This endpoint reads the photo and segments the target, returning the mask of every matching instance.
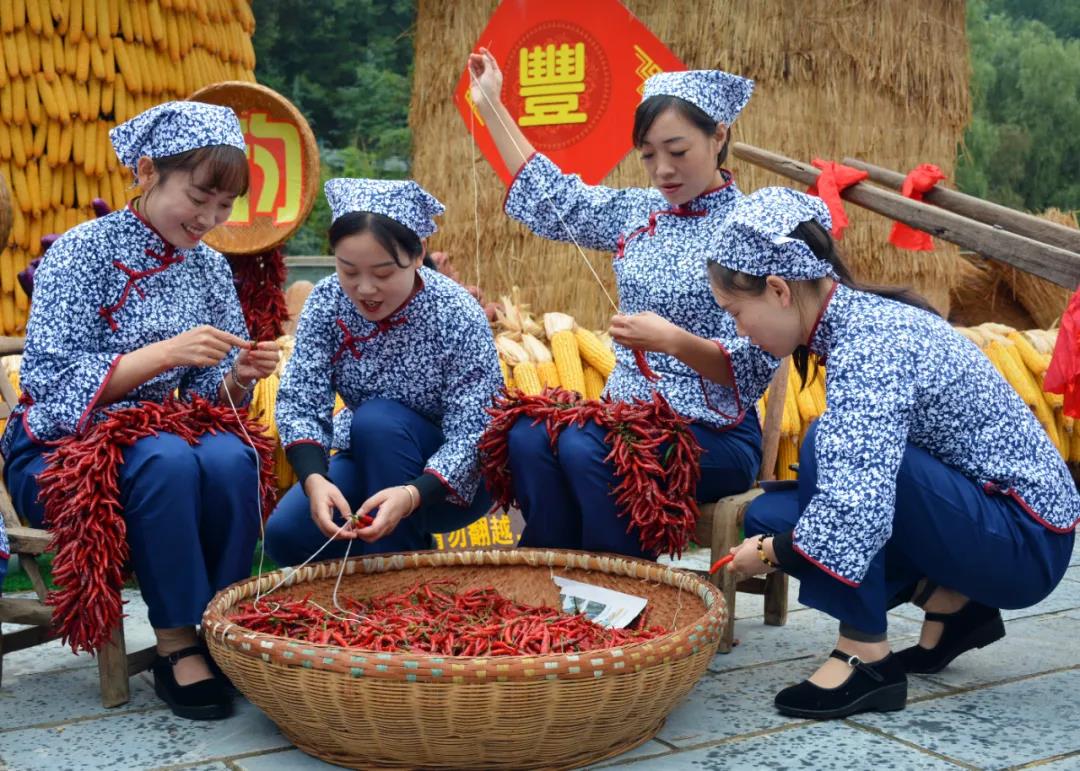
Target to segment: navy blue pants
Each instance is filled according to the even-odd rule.
[[[330,458],[328,477],[340,490],[354,512],[375,492],[405,483],[421,475],[428,460],[445,441],[440,426],[395,400],[372,399],[358,406],[354,412],[350,430],[350,450],[339,452]],[[481,488],[468,508],[446,501],[424,507],[402,520],[392,533],[373,543],[353,539],[349,554],[355,555],[432,549],[432,533],[448,532],[468,524],[483,516],[491,506],[490,496]],[[327,541],[311,517],[309,501],[301,486],[296,483],[281,500],[266,525],[265,542],[267,552],[278,565],[296,565],[304,562]],[[319,554],[319,559],[341,558],[350,542],[342,540],[331,544]],[[335,512],[335,522],[340,526],[345,520]]]
[[[1057,534],[1035,521],[1011,498],[985,492],[979,484],[921,449],[909,444],[899,466],[892,536],[873,559],[859,587],[848,586],[805,560],[789,571],[800,579],[800,603],[824,612],[868,636],[887,631],[886,614],[897,598],[908,596],[913,585],[924,578],[994,608],[1024,608],[1039,602],[1054,589],[1068,568],[1075,533]],[[815,456],[816,424],[809,429],[800,452],[798,489],[762,494],[747,509],[744,526],[747,537],[791,531],[816,491],[817,467]]]
[[[124,462],[119,469],[120,496],[130,552],[130,561],[148,609],[149,621],[154,628],[172,628],[197,625],[213,593],[250,575],[253,551],[259,534],[260,503],[254,451],[233,434],[205,434],[194,447],[173,433],[143,438],[123,451]],[[37,474],[43,472],[49,447],[29,439],[19,422],[4,470],[4,477],[17,511],[35,526],[41,526],[45,511],[38,500]]]
[[[581,427],[569,426],[559,435],[557,453],[553,453],[548,434],[542,423],[533,427],[531,418],[522,417],[513,425],[509,437],[509,456],[515,496],[521,507],[526,526],[519,545],[523,547],[565,548],[614,553],[651,559],[657,555],[642,551],[637,530],[621,515],[610,492],[618,483],[613,463],[604,460],[611,450],[604,440],[606,431],[593,423]],[[721,431],[693,423],[691,429],[704,450],[701,459],[701,477],[697,492],[698,501],[715,501],[721,497],[745,491],[755,484],[761,459],[761,432],[755,411],[749,411],[740,425]]]

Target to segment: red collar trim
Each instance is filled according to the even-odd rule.
[[[840,282],[834,280],[831,288],[824,301],[812,327],[806,342],[807,347],[812,349],[812,343],[816,333],[828,307],[830,304]]]

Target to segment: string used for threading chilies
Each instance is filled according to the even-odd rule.
[[[608,301],[614,310],[618,313],[619,307],[573,233],[567,224],[558,208],[546,190],[539,188],[541,194],[556,215],[579,255],[597,282]],[[498,110],[484,91],[479,86],[479,82],[470,66],[468,70],[471,82],[476,85],[483,98],[492,109],[493,113],[512,144],[520,155],[525,156],[524,150],[516,140]],[[476,174],[475,163],[472,173]],[[476,215],[478,221],[478,207]]]
[[[259,516],[260,540],[258,575],[262,575],[265,562],[265,526],[261,510],[262,497],[260,460],[258,451],[245,426],[244,421],[235,403],[222,375],[220,379],[222,388],[248,446],[253,450],[255,461],[256,481]],[[262,581],[257,583],[256,595],[253,604],[257,605],[263,598],[271,594],[287,582],[296,571],[310,563],[329,545],[336,540],[337,536],[350,524],[347,520],[337,531],[304,562],[292,568],[286,568],[281,579],[268,590],[262,591]],[[338,593],[351,548],[351,538],[346,546],[332,596],[333,605],[340,612],[355,619],[363,619],[359,615],[343,608],[338,601]],[[328,616],[345,620],[320,607]],[[318,608],[317,603],[310,603]]]

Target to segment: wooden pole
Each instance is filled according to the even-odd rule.
[[[923,200],[952,212],[1013,233],[1080,254],[1080,230],[1075,229],[944,187],[939,184],[923,195]],[[843,164],[868,172],[870,180],[898,191],[901,190],[905,175],[855,158],[844,158]]]
[[[1071,290],[1080,285],[1080,254],[999,229],[928,204],[911,200],[893,192],[861,182],[841,192],[842,199],[924,231],[986,257],[1032,273]],[[735,157],[807,185],[813,184],[821,172],[813,166],[742,143],[735,143],[732,148]]]

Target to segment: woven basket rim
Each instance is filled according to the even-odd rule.
[[[478,549],[463,551],[428,551],[354,557],[346,561],[346,575],[451,567],[506,566],[585,569],[661,583],[692,593],[705,604],[705,612],[667,634],[632,644],[581,652],[538,655],[461,657],[419,652],[377,652],[326,644],[309,643],[247,629],[227,621],[226,612],[240,602],[249,600],[259,588],[269,589],[283,577],[284,569],[245,579],[215,594],[201,619],[212,649],[217,643],[245,656],[288,666],[327,670],[377,678],[453,682],[495,680],[528,680],[593,678],[681,660],[718,641],[727,614],[723,595],[717,587],[687,571],[629,557],[554,549]],[[292,572],[281,588],[294,587],[319,579],[335,578],[342,567],[339,559],[316,562]]]

